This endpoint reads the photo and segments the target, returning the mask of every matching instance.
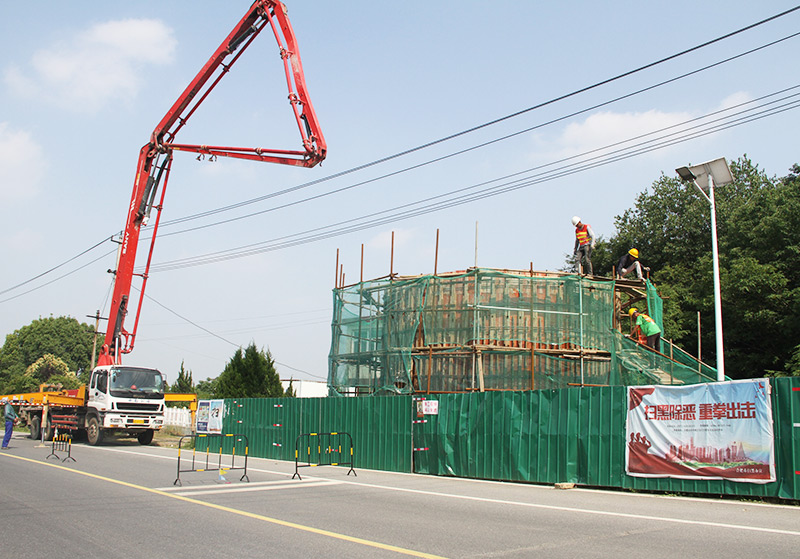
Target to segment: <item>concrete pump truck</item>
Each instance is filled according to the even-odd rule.
[[[150,444],[155,431],[163,426],[165,400],[180,400],[167,393],[163,375],[156,369],[123,366],[121,357],[133,350],[140,314],[174,151],[193,152],[199,156],[228,157],[311,168],[325,159],[326,145],[308,94],[296,40],[284,4],[275,0],[256,0],[164,116],[140,151],[130,204],[120,242],[114,276],[114,287],[104,344],[88,385],[76,390],[47,391],[43,384],[38,392],[8,395],[10,401],[20,406],[20,414],[29,424],[32,438],[52,438],[55,429],[85,430],[90,445],[100,444],[105,433],[120,432],[137,437],[140,444]],[[302,140],[302,150],[287,150],[180,144],[175,142],[175,137],[192,115],[258,35],[269,26],[277,40],[289,91],[288,97]],[[149,223],[153,208],[156,212],[144,273],[133,273],[141,229]],[[131,288],[134,275],[141,279],[133,329],[125,329],[125,320],[131,306]]]

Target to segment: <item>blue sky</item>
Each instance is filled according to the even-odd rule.
[[[175,156],[153,263],[135,349],[124,362],[160,368],[172,382],[183,360],[196,381],[219,375],[238,345],[256,344],[273,352],[282,377],[325,380],[337,248],[348,284],[359,279],[362,243],[365,279],[389,273],[391,232],[395,233],[394,272],[408,275],[433,272],[437,228],[439,233],[438,271],[462,270],[475,264],[476,222],[478,265],[514,269],[559,269],[574,240],[570,219],[576,213],[606,238],[614,234],[614,219],[664,172],[724,156],[731,160],[746,154],[770,175],[782,176],[799,160],[797,146],[800,112],[792,109],[618,161],[608,161],[610,151],[675,132],[674,140],[717,117],[730,125],[737,114],[799,91],[755,100],[795,86],[800,38],[793,38],[715,67],[620,100],[609,102],[788,36],[800,30],[800,11],[671,61],[388,162],[203,218],[168,226],[169,221],[251,200],[330,176],[527,109],[690,48],[794,7],[789,2],[434,2],[423,5],[359,1],[339,3],[289,1],[287,7],[298,41],[310,95],[329,147],[324,165],[309,170],[235,160],[199,161],[184,153]],[[0,2],[0,201],[4,216],[0,241],[0,337],[40,317],[106,314],[114,257],[109,241],[48,274],[32,279],[119,232],[124,223],[139,150],[180,93],[246,11],[249,2]],[[274,38],[262,34],[178,136],[178,142],[291,149],[299,148]],[[282,248],[275,247],[299,234],[348,221],[470,187],[469,192],[509,183],[508,175],[526,179],[508,192],[421,215]],[[252,246],[254,254],[196,266],[175,266],[176,261]],[[585,170],[553,178],[538,174],[591,157]]]

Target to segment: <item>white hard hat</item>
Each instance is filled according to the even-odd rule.
[[[577,216],[573,216],[571,221],[573,226],[577,226],[577,224],[581,222],[581,218]]]

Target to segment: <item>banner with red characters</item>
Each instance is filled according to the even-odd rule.
[[[769,383],[767,379],[757,379],[703,384],[682,387],[668,386],[628,386],[628,409],[626,427],[626,471],[630,476],[645,477],[669,477],[691,479],[727,479],[740,482],[765,483],[775,480],[774,437]]]

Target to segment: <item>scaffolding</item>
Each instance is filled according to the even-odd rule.
[[[662,326],[662,301],[649,279],[644,282],[561,273],[473,268],[459,272],[407,277],[394,275],[335,288],[328,384],[332,395],[447,393],[498,390],[528,390],[600,385],[669,384],[680,385],[714,381],[715,371],[665,340],[660,351],[653,351],[622,334],[630,330],[629,308],[633,306],[646,312]]]

